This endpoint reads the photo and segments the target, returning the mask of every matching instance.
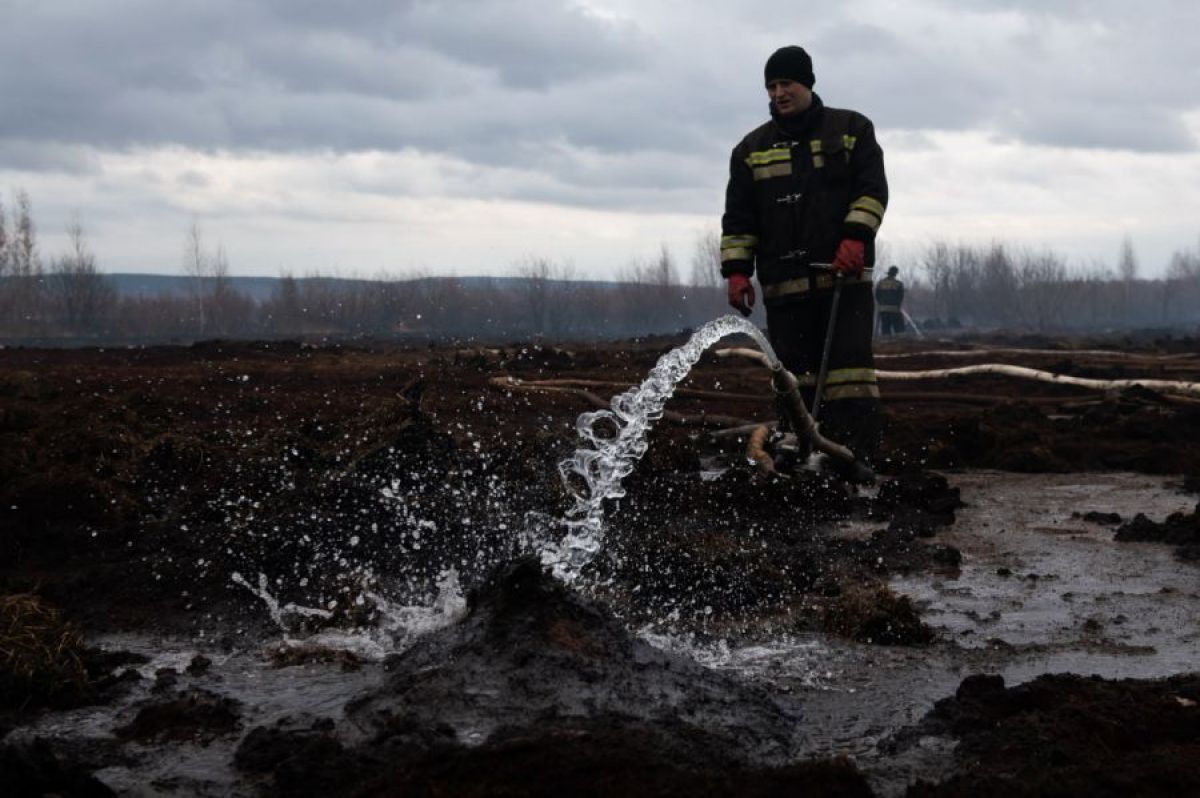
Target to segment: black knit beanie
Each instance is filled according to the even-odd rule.
[[[767,61],[765,67],[765,83],[769,83],[775,80],[793,80],[802,84],[811,89],[815,82],[811,56],[800,46],[785,46],[774,52]]]

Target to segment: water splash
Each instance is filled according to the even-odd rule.
[[[292,603],[283,604],[269,591],[269,581],[267,575],[259,572],[257,588],[238,572],[233,572],[230,577],[232,582],[245,588],[264,602],[270,616],[275,624],[286,633],[290,628],[289,618],[295,617],[328,619],[333,616],[331,611],[322,609],[305,607]]]
[[[710,345],[736,332],[751,336],[773,363],[777,361],[766,339],[754,325],[732,314],[705,324],[684,344],[661,357],[642,384],[612,399],[611,409],[580,415],[576,428],[584,444],[558,468],[575,500],[564,519],[519,509],[500,475],[489,471],[483,479],[470,471],[421,470],[420,461],[399,461],[406,477],[379,484],[368,475],[366,485],[350,480],[332,483],[334,501],[320,514],[304,510],[288,520],[296,527],[288,551],[295,563],[291,573],[272,580],[262,573],[248,579],[262,560],[285,561],[274,537],[264,534],[257,516],[258,501],[235,501],[234,523],[254,545],[244,547],[247,570],[232,574],[232,581],[261,600],[283,636],[283,644],[349,650],[371,660],[405,648],[421,634],[453,622],[466,613],[460,574],[470,580],[488,572],[491,564],[534,550],[559,578],[570,583],[603,546],[603,500],[625,495],[621,485],[647,449],[646,435],[676,388]],[[448,490],[458,500],[445,503],[428,500],[418,486],[449,480]],[[463,504],[489,507],[491,525],[482,525],[469,518]],[[402,581],[381,583],[378,573],[396,574]],[[392,510],[380,516],[372,496]],[[285,601],[280,594],[285,591],[302,603]]]
[[[610,409],[584,413],[577,419],[577,432],[586,445],[577,449],[573,456],[559,463],[559,472],[576,502],[563,519],[567,532],[560,541],[543,544],[540,553],[542,561],[559,578],[568,582],[574,581],[581,569],[595,557],[603,543],[603,500],[623,497],[622,480],[628,476],[647,449],[646,435],[653,423],[661,417],[666,402],[707,348],[728,335],[739,333],[750,335],[775,367],[779,363],[769,343],[757,327],[739,316],[727,315],[706,323],[683,345],[663,355],[641,384],[613,398]]]
[[[436,582],[436,594],[428,602],[402,606],[376,591],[364,589],[356,603],[372,605],[377,620],[371,625],[349,629],[327,628],[312,632],[302,632],[302,637],[296,637],[296,627],[291,618],[330,620],[334,614],[330,610],[302,606],[294,603],[283,604],[270,592],[268,576],[259,573],[257,588],[238,572],[231,574],[231,581],[251,592],[265,604],[272,619],[282,632],[281,646],[311,650],[347,651],[369,660],[380,660],[388,654],[404,650],[422,635],[458,621],[466,614],[467,605],[456,569],[447,569]]]

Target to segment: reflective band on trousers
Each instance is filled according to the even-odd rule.
[[[809,277],[802,277],[763,286],[763,294],[765,298],[776,298],[804,293],[814,289]],[[829,289],[833,287],[834,281],[833,276],[829,274],[820,274],[815,277],[815,290]],[[873,269],[865,269],[860,277],[847,277],[843,278],[845,285],[872,282]]]
[[[855,384],[835,386],[826,385],[822,402],[829,402],[846,399],[865,398],[880,398],[880,393],[877,384]]]
[[[891,305],[881,304],[877,306],[879,312],[901,313],[901,305]]]
[[[880,394],[876,382],[876,376],[874,368],[848,368],[832,370],[828,373],[822,401],[857,398],[879,398]],[[817,382],[817,374],[806,374],[797,378],[802,387],[814,388]]]

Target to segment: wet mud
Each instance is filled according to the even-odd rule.
[[[796,762],[797,740],[803,733],[801,709],[760,687],[704,667],[683,656],[663,652],[635,638],[611,614],[550,578],[535,559],[527,558],[504,568],[471,596],[469,613],[461,623],[426,635],[410,649],[387,660],[384,684],[348,705],[342,743],[332,729],[255,728],[236,752],[240,769],[267,775],[273,788],[287,795],[300,784],[319,784],[334,772],[354,784],[354,794],[561,794],[564,789],[592,794],[673,794],[736,790],[743,781],[750,795],[819,784],[832,795],[870,795],[865,780],[846,762]]]
[[[1164,543],[1175,547],[1176,554],[1181,559],[1191,561],[1200,561],[1200,505],[1190,513],[1173,513],[1161,522],[1155,522],[1140,512],[1130,522],[1120,525],[1115,534],[1115,539],[1119,541]]]
[[[823,635],[870,661],[1004,663],[1009,678],[1035,678],[1021,658],[1059,645],[986,630],[1006,608],[983,590],[968,599],[953,595],[955,582],[986,560],[979,585],[1054,586],[1047,574],[987,553],[960,534],[962,469],[1028,474],[1128,471],[1163,476],[1196,493],[1200,470],[1188,441],[1200,434],[1200,404],[1139,389],[1105,394],[990,377],[884,387],[887,428],[876,487],[860,491],[820,473],[765,477],[745,461],[742,439],[709,437],[704,418],[770,420],[770,390],[762,368],[704,356],[669,407],[679,417],[660,421],[624,497],[608,503],[605,548],[572,592],[548,581],[528,562],[502,570],[533,546],[528,536],[569,503],[555,465],[575,448],[574,421],[590,405],[575,394],[504,389],[493,378],[575,381],[606,397],[639,380],[676,339],[601,346],[422,348],[227,343],[105,351],[0,349],[0,592],[13,606],[12,638],[31,641],[21,659],[0,663],[0,771],[29,794],[126,792],[145,777],[148,750],[175,750],[224,769],[216,788],[199,777],[155,776],[179,794],[408,794],[714,793],[771,794],[806,784],[811,795],[891,794],[936,771],[914,795],[994,789],[1006,778],[1053,788],[1035,728],[1046,719],[1014,713],[1008,742],[947,719],[955,711],[940,704],[926,722],[910,715],[862,738],[904,740],[904,724],[978,754],[908,771],[875,749],[865,775],[839,748],[822,751],[818,706],[837,716],[830,696],[755,675],[700,664],[645,643],[661,634],[703,645],[732,641],[750,648]],[[472,598],[464,620],[398,645],[386,664],[334,645],[283,645],[260,657],[280,674],[340,672],[360,688],[330,711],[262,713],[246,695],[226,692],[227,665],[283,633],[263,604],[271,598],[291,640],[386,626],[404,606],[430,606],[450,573]],[[1019,691],[1037,683],[1038,706],[1090,704],[1118,724],[1130,695],[1189,697],[1159,679],[1093,682],[1065,677],[964,694],[980,714],[1029,700]],[[1100,507],[1081,497],[1074,507],[1088,539],[1151,540],[1174,547],[1183,568],[1198,559],[1197,511],[1160,514],[1145,506]],[[1088,355],[1057,342],[1003,360],[1083,376],[1200,379],[1200,362],[1164,345],[1120,359]],[[158,673],[88,641],[116,632],[194,639],[203,651]],[[1141,622],[1099,615],[1077,621],[1083,643],[1124,656],[1144,645],[1116,634]],[[61,712],[110,713],[87,743],[34,731]],[[1129,779],[1191,751],[1196,739],[1181,736],[1121,760]],[[932,368],[973,362],[893,345],[886,368]],[[963,675],[961,663],[930,683],[948,694]]]
[[[1001,676],[973,676],[963,681],[952,697],[941,700],[918,726],[905,732],[905,743],[931,736],[950,736],[958,742],[955,754],[963,773],[936,785],[921,781],[907,792],[911,797],[972,795],[989,796],[1174,796],[1200,793],[1200,771],[1189,765],[1200,752],[1200,675],[1175,676],[1161,681],[1111,680],[1067,674],[1043,676],[1009,688]]]

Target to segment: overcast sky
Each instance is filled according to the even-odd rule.
[[[0,200],[11,210],[13,189],[29,191],[45,258],[62,251],[65,225],[78,215],[105,270],[178,273],[187,229],[195,218],[210,245],[222,244],[235,274],[503,273],[529,255],[573,263],[580,276],[609,277],[667,244],[686,273],[697,236],[719,225],[729,149],[767,116],[761,64],[778,45],[802,44],[814,55],[817,91],[828,105],[855,108],[873,119],[886,155],[892,198],[881,236],[902,268],[933,240],[1049,247],[1078,265],[1115,261],[1123,236],[1130,235],[1145,275],[1160,274],[1172,252],[1200,242],[1200,4],[1191,0],[1093,1],[869,0],[826,4],[697,0],[0,0]]]

